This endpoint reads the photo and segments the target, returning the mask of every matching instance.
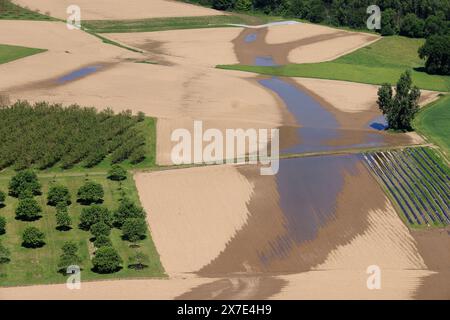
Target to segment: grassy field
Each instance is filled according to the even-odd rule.
[[[438,91],[450,91],[450,77],[430,75],[423,71],[424,62],[418,56],[417,51],[424,41],[423,39],[413,39],[397,36],[383,38],[375,43],[332,61],[320,63],[296,64],[289,64],[284,66],[274,67],[270,67],[235,65],[219,65],[218,68],[226,69],[239,70],[264,74],[280,76],[317,78],[339,80],[372,84],[377,84],[388,83],[395,84],[403,72],[407,69],[412,70],[413,81],[419,88]]]
[[[57,265],[60,254],[61,247],[65,241],[72,240],[77,242],[80,248],[79,253],[83,260],[81,276],[82,281],[90,280],[151,277],[164,277],[164,271],[157,252],[150,236],[140,242],[140,249],[150,257],[149,267],[142,270],[128,269],[128,257],[134,253],[136,249],[129,246],[129,243],[121,239],[121,231],[117,229],[112,229],[111,238],[114,246],[124,262],[120,271],[112,274],[99,274],[91,271],[92,266],[89,258],[93,254],[94,248],[89,240],[91,236],[90,232],[81,230],[78,227],[80,213],[83,206],[75,201],[76,193],[79,187],[88,179],[102,184],[105,190],[104,205],[111,210],[117,208],[121,193],[118,182],[106,179],[106,172],[92,172],[91,174],[75,173],[66,173],[54,175],[50,174],[39,174],[39,179],[42,184],[43,195],[36,198],[43,209],[43,215],[39,220],[32,222],[24,222],[15,219],[14,211],[18,199],[7,197],[6,206],[0,209],[0,215],[7,218],[7,233],[0,236],[3,244],[11,250],[11,262],[0,267],[0,286],[7,286],[56,283],[64,283],[67,276],[57,273]],[[69,207],[69,213],[73,221],[72,230],[63,232],[56,230],[55,208],[46,205],[46,197],[49,186],[54,181],[67,186],[70,190],[72,197],[72,203]],[[26,226],[36,226],[46,234],[46,244],[42,248],[28,249],[21,246],[21,233]],[[133,178],[129,176],[127,180],[122,182],[122,190],[128,197],[137,202],[139,201]],[[6,191],[11,175],[3,173],[0,176],[0,190]]]
[[[414,128],[419,132],[425,136],[432,142],[440,146],[448,159],[450,156],[450,95],[446,95],[437,101],[424,108],[419,112],[414,121]]]
[[[42,13],[32,11],[26,8],[21,7],[12,3],[11,1],[7,0],[0,0],[0,19],[7,20],[36,20],[51,21],[56,19],[50,17],[49,14],[40,14]]]
[[[39,53],[46,51],[45,49],[27,48],[28,47],[15,46],[0,44],[0,64],[6,63],[15,60],[22,58]]]
[[[82,22],[82,26],[89,31],[97,33],[117,33],[140,32],[158,31],[180,29],[210,28],[213,27],[227,27],[227,24],[258,24],[280,19],[274,17],[233,14],[233,15],[202,16],[194,17],[155,18],[132,20],[87,20]]]

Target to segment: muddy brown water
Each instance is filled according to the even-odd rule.
[[[286,117],[285,125],[280,128],[281,154],[327,151],[343,149],[372,147],[390,145],[408,141],[407,137],[396,137],[380,131],[385,128],[385,123],[379,113],[363,112],[352,114],[341,112],[332,106],[319,96],[288,78],[280,77],[262,77],[257,78],[258,83],[271,92],[284,105]],[[339,31],[281,44],[266,44],[267,28],[259,29],[245,29],[233,42],[236,54],[240,63],[244,64],[262,66],[280,66],[288,63],[287,56],[292,49],[322,41],[349,36],[346,32]],[[291,133],[295,131],[295,136]]]
[[[351,202],[356,201],[365,194],[364,186],[368,184],[368,188],[379,188],[362,164],[358,155],[343,155],[305,158],[281,159],[280,170],[276,176],[260,176],[257,166],[243,166],[238,169],[255,187],[254,194],[248,206],[250,213],[249,220],[243,229],[239,231],[220,256],[199,272],[203,276],[230,274],[261,274],[292,273],[306,271],[323,260],[328,253],[328,248],[319,254],[312,254],[319,246],[311,252],[301,250],[312,245],[319,237],[319,233],[328,225],[336,221],[339,213],[340,199],[349,179],[360,182],[361,188],[359,192],[353,194]],[[368,213],[368,209],[376,208],[376,204],[370,202],[369,208],[362,203],[352,210],[363,217]],[[327,237],[327,242],[337,244],[339,238]],[[379,201],[384,204],[382,191],[378,189]]]
[[[359,154],[288,159],[280,160],[280,170],[276,176],[260,176],[258,166],[240,166],[239,171],[255,186],[253,195],[248,206],[250,214],[247,223],[233,238],[219,256],[197,273],[201,276],[225,278],[194,288],[178,298],[184,299],[250,299],[267,298],[280,291],[288,284],[276,275],[305,272],[324,262],[331,251],[364,233],[369,226],[368,215],[371,210],[384,209],[386,199],[385,194],[362,162]],[[386,125],[380,115],[369,112],[349,115],[334,109],[321,98],[287,78],[267,77],[257,77],[259,84],[271,91],[284,106],[288,124],[280,128],[282,153],[294,153],[354,147],[378,146],[398,143],[403,139],[379,132]],[[254,30],[244,30],[234,42],[236,53],[241,63],[272,66],[287,63],[287,54],[292,48],[330,38],[345,36],[341,31],[331,35],[311,37],[301,41],[278,45],[265,44],[266,29]],[[448,286],[441,285],[439,290],[430,289],[448,273],[442,270],[437,274],[424,280],[421,289],[416,294],[417,298],[442,297],[448,293]],[[425,241],[416,235],[421,253],[427,251],[424,257],[433,269],[447,267],[448,258],[444,255],[445,262],[438,260],[428,249],[438,241],[428,234]],[[356,122],[358,126],[349,126],[349,122]]]

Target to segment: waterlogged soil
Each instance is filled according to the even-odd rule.
[[[257,81],[275,96],[282,106],[285,117],[284,126],[280,127],[281,154],[293,154],[309,152],[330,151],[342,149],[360,148],[401,144],[407,144],[411,139],[407,136],[390,134],[382,131],[385,127],[380,115],[369,112],[348,113],[339,111],[319,96],[289,78],[271,77],[260,77]],[[287,59],[289,52],[295,48],[300,48],[317,42],[349,36],[347,32],[338,31],[333,33],[313,36],[296,41],[279,44],[266,44],[267,28],[260,29],[245,29],[233,42],[236,54],[241,64],[264,66],[276,66],[288,63]]]
[[[222,253],[208,265],[202,268],[198,273],[203,276],[236,273],[254,274],[295,273],[309,270],[313,266],[322,262],[332,248],[338,244],[340,238],[350,239],[359,231],[363,230],[366,224],[364,218],[368,211],[384,203],[384,196],[356,155],[346,155],[289,159],[281,159],[279,173],[275,176],[261,176],[257,166],[240,166],[239,171],[255,186],[253,195],[248,206],[250,214],[246,224],[237,234]],[[347,221],[352,216],[359,216],[343,229],[348,231],[327,234],[322,243],[319,234],[330,225]],[[349,193],[345,190],[346,183],[349,179],[361,186],[359,192]],[[371,201],[365,201],[363,196],[369,189],[372,195]],[[350,195],[350,199],[343,204],[341,198],[344,193]],[[352,210],[345,206],[352,203]]]

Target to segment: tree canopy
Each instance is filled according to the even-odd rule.
[[[384,116],[385,115],[390,129],[399,130],[411,130],[411,124],[413,119],[419,108],[418,103],[420,96],[420,90],[412,84],[411,71],[407,71],[402,74],[398,82],[397,81],[395,96],[390,84],[383,84],[378,91],[378,105]]]
[[[17,173],[11,180],[9,184],[9,194],[15,197],[24,198],[31,197],[35,195],[39,195],[41,191],[41,185],[38,180],[36,173],[30,170],[25,170]]]
[[[431,74],[450,75],[450,35],[435,35],[428,38],[423,46],[419,50],[419,55],[421,59],[426,59],[425,66],[427,72]]]
[[[122,262],[122,259],[114,248],[109,246],[106,246],[98,248],[92,261],[94,267],[94,271],[101,273],[111,273],[115,272],[119,270]]]
[[[11,105],[0,108],[0,137],[9,137],[0,144],[0,169],[12,166],[18,170],[33,167],[40,169],[46,169],[58,164],[62,168],[69,168],[77,164],[81,164],[85,167],[92,167],[98,164],[106,157],[111,155],[113,162],[120,162],[128,158],[135,150],[145,143],[145,139],[135,126],[143,116],[133,116],[130,110],[115,114],[109,109],[99,112],[94,108],[87,108],[76,105],[65,107],[59,104],[50,104],[46,102],[39,102],[32,105],[26,101],[19,101]]]

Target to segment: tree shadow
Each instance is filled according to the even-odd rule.
[[[81,199],[77,199],[77,201],[75,201],[81,205],[88,206],[94,204],[101,204],[105,201],[102,199],[100,199],[96,201],[90,201]]]
[[[57,226],[55,229],[62,232],[70,231],[73,228],[69,226]]]
[[[3,203],[0,203],[0,209],[1,209],[7,206]]]
[[[103,272],[99,270],[95,267],[91,268],[91,271],[99,274],[110,274],[118,272],[124,268],[121,266],[120,266],[115,269],[111,271],[105,272]]]
[[[413,70],[417,72],[426,73],[427,73],[425,67],[421,66],[422,67],[414,67]]]
[[[22,247],[32,249],[42,248],[46,244],[45,241],[42,241],[36,244],[29,244],[22,242]]]
[[[138,264],[129,264],[128,267],[129,269],[138,270],[142,270],[149,267],[148,266],[147,264],[140,264],[136,263]]]
[[[31,222],[36,221],[42,218],[42,215],[38,215],[40,216],[31,217],[31,218],[23,216],[19,216],[17,217],[16,215],[15,220],[26,222]]]

